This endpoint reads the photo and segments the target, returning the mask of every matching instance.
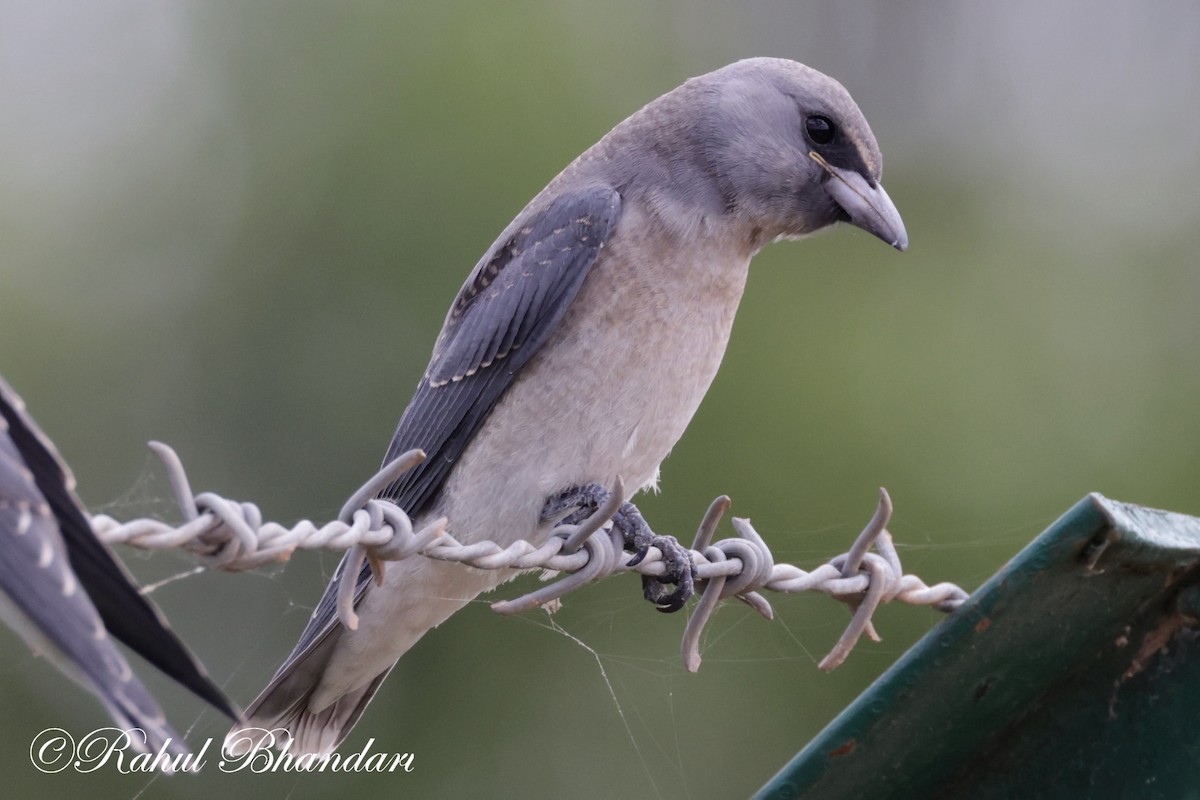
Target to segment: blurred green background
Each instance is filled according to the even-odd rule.
[[[973,588],[1087,491],[1197,515],[1200,468],[1200,270],[1200,7],[1193,3],[744,3],[190,2],[107,0],[88,3],[0,3],[0,368],[74,467],[85,503],[121,518],[170,513],[168,488],[143,446],[156,437],[179,449],[196,488],[259,502],[269,519],[327,521],[380,459],[456,289],[491,240],[545,181],[622,118],[686,78],[753,54],[796,58],[839,78],[862,106],[885,152],[885,183],[907,224],[913,246],[904,256],[851,228],[766,249],[757,259],[722,373],[642,509],[659,530],[689,537],[711,497],[726,492],[784,560],[810,568],[845,548],[871,513],[878,485],[889,487],[898,506],[893,526],[909,571]],[[708,628],[700,674],[685,674],[677,658],[684,617],[655,614],[628,576],[570,596],[560,614],[499,618],[481,600],[433,633],[405,657],[346,745],[417,754],[411,775],[222,775],[214,762],[194,778],[35,772],[27,756],[30,739],[49,725],[81,734],[108,723],[99,706],[0,629],[0,760],[10,796],[180,797],[267,796],[706,798],[748,796],[939,617],[930,610],[896,606],[879,615],[883,644],[864,643],[833,676],[814,666],[847,621],[846,609],[822,597],[779,596],[772,624],[730,603]],[[234,699],[248,704],[292,646],[338,558],[304,553],[287,566],[249,575],[201,574],[164,585],[152,595]],[[225,721],[161,680],[149,681],[194,746],[224,733]],[[119,553],[147,583],[187,571],[184,556]],[[535,584],[528,577],[500,591],[509,597]]]

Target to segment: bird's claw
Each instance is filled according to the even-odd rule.
[[[644,561],[651,547],[657,547],[662,554],[665,573],[661,576],[642,576],[643,592],[646,599],[654,603],[659,611],[670,613],[680,610],[695,593],[696,569],[689,550],[671,536],[655,535],[637,507],[627,501],[612,517],[613,528],[622,535],[624,548],[634,554],[626,565],[632,567]],[[606,489],[594,484],[589,484],[565,492],[547,500],[542,512],[543,519],[559,518],[567,509],[576,508],[561,520],[567,523],[577,523],[602,504],[609,494]]]
[[[696,568],[689,550],[678,542],[673,536],[655,536],[644,550],[638,553],[628,563],[633,565],[643,560],[650,546],[658,548],[663,555],[662,561],[667,571],[660,577],[642,576],[643,592],[645,598],[654,604],[659,612],[672,613],[679,611],[695,593]],[[674,585],[675,589],[668,591],[668,585]]]
[[[613,518],[614,527],[623,535],[625,548],[633,552],[633,557],[627,562],[628,566],[636,566],[644,560],[651,547],[657,547],[661,553],[665,571],[661,577],[642,576],[644,598],[655,604],[658,611],[672,613],[680,610],[695,593],[695,567],[688,549],[680,544],[674,537],[655,535],[639,510],[631,503],[625,503]]]

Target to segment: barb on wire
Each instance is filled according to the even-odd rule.
[[[446,518],[434,520],[415,532],[410,517],[395,504],[374,495],[425,458],[420,450],[409,451],[388,464],[346,502],[337,520],[319,527],[306,519],[289,528],[264,520],[253,503],[235,503],[208,492],[193,497],[183,465],[170,446],[152,441],[151,448],[164,463],[184,521],[179,527],[148,518],[122,523],[102,514],[91,518],[97,533],[105,541],[149,549],[182,548],[194,554],[205,566],[236,572],[288,559],[297,548],[349,550],[341,569],[354,576],[369,562],[376,581],[382,583],[386,562],[417,556],[461,563],[481,569],[548,570],[566,575],[521,597],[492,603],[495,612],[510,615],[553,604],[570,591],[616,572],[634,572],[658,578],[666,572],[662,553],[654,546],[634,565],[635,555],[624,550],[621,535],[609,525],[625,493],[618,477],[607,501],[578,525],[559,525],[540,546],[520,539],[505,547],[491,541],[462,544],[446,531]],[[862,635],[880,640],[870,620],[880,604],[896,600],[949,612],[960,606],[968,594],[951,583],[928,586],[915,575],[905,575],[887,526],[893,509],[889,494],[881,488],[876,512],[848,552],[809,572],[792,565],[775,563],[770,549],[747,519],[732,518],[737,537],[713,541],[717,526],[730,505],[728,496],[715,499],[702,520],[691,550],[700,597],[682,636],[681,653],[685,668],[695,673],[701,663],[700,640],[704,628],[722,598],[737,597],[771,621],[774,610],[759,590],[786,592],[820,591],[849,605],[852,622],[818,667],[828,672],[842,663]],[[358,620],[354,610],[355,580],[345,580],[336,602],[339,618],[346,627],[356,629]]]

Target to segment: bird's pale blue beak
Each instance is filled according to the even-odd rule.
[[[833,166],[813,152],[811,156],[829,173],[823,185],[827,193],[849,217],[851,224],[872,234],[901,251],[907,250],[908,239],[905,227],[898,211],[879,182],[870,181],[858,172]]]

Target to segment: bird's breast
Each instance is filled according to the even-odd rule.
[[[518,530],[510,538],[530,535],[545,498],[570,487],[591,483],[610,485],[619,474],[629,492],[656,483],[659,465],[680,438],[718,370],[746,280],[749,257],[709,246],[670,247],[658,242],[617,235],[608,243],[561,323],[536,356],[529,361],[466,450],[447,482],[440,505],[457,537],[477,538],[470,528],[491,527],[478,535],[497,539],[497,528]]]

